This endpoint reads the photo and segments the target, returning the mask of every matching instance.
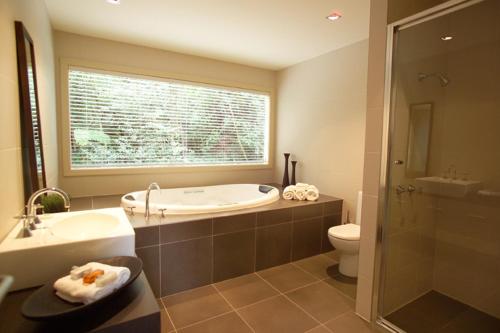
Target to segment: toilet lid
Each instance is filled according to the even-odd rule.
[[[345,224],[337,226],[332,227],[328,230],[328,234],[333,237],[342,239],[347,240],[359,240],[360,238],[360,226],[355,224],[349,223],[350,224]]]

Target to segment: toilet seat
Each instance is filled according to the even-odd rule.
[[[360,240],[360,226],[356,224],[348,223],[350,224],[345,224],[329,228],[328,233],[329,236],[343,240],[358,241]]]

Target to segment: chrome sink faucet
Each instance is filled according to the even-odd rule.
[[[145,211],[144,216],[147,220],[149,218],[150,214],[149,199],[151,190],[155,189],[157,190],[161,190],[160,186],[155,182],[152,182],[148,187],[146,192]]]
[[[23,219],[23,228],[19,237],[23,238],[31,236],[31,230],[36,229],[34,224],[40,223],[36,210],[41,206],[35,203],[36,201],[41,195],[48,193],[54,193],[60,196],[64,201],[64,207],[68,212],[70,208],[70,198],[66,192],[58,188],[52,187],[54,188],[44,188],[37,191],[33,193],[30,197],[26,206],[27,214],[18,218]]]

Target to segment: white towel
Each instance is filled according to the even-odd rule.
[[[307,187],[301,186],[296,186],[296,188],[294,192],[294,199],[297,200],[301,201],[306,200],[306,191]]]
[[[283,191],[283,193],[282,195],[285,200],[293,200],[295,196],[295,191],[296,187],[293,185],[289,185],[291,186],[287,186]]]
[[[311,201],[316,201],[319,197],[319,191],[314,185],[310,185],[307,187],[306,194],[306,200]]]
[[[98,288],[95,282],[88,285],[83,285],[83,277],[76,279],[72,279],[70,274],[57,280],[54,284],[54,288],[56,291],[56,295],[65,300],[74,303],[81,303],[88,304],[98,300],[108,295],[123,285],[127,281],[130,276],[130,270],[126,267],[119,267],[107,265],[95,262],[90,262],[84,266],[90,266],[93,271],[99,269],[103,270],[105,274],[109,272],[115,272],[118,277],[107,284]]]

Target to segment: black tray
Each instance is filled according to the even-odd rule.
[[[98,260],[94,261],[101,263],[114,266],[121,266],[128,267],[130,271],[130,277],[122,286],[110,294],[96,301],[89,304],[80,304],[70,303],[59,298],[55,293],[53,286],[55,280],[45,285],[33,293],[24,303],[21,310],[23,316],[29,319],[40,321],[64,318],[82,313],[92,309],[108,301],[122,291],[134,281],[138,277],[142,270],[142,262],[139,258],[126,256],[122,256]]]

